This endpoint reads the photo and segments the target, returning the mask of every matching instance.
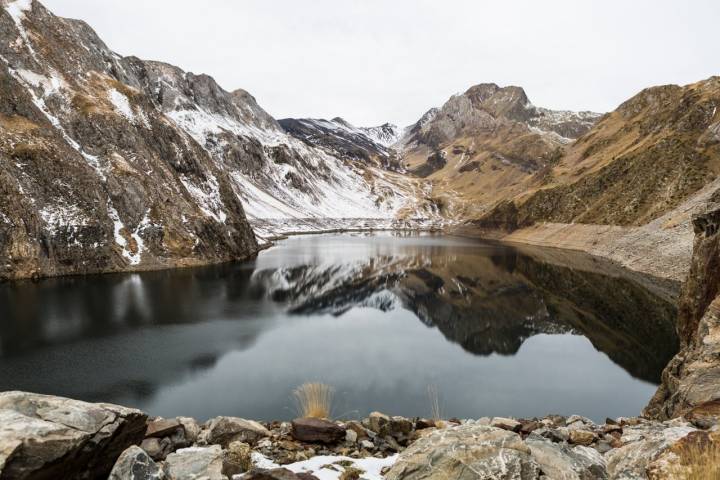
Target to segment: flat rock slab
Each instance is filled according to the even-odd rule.
[[[211,445],[215,444],[222,445],[225,449],[231,442],[238,441],[254,445],[261,439],[270,436],[270,431],[257,421],[247,420],[242,418],[221,416],[212,419],[207,422],[204,429],[200,435],[200,439],[206,443]]]
[[[168,455],[165,464],[165,472],[168,480],[224,480],[227,478],[222,474],[223,466],[223,451],[219,444],[207,447],[194,447],[181,449],[174,453]]]
[[[109,404],[94,404],[57,397],[21,392],[0,392],[0,479],[28,479],[37,480],[69,478],[82,479],[106,478],[112,469],[116,459],[129,447],[143,440],[147,417],[142,411]]]
[[[147,423],[146,437],[152,437],[161,438],[172,434],[180,429],[184,429],[182,424],[176,419],[163,419],[161,418]]]
[[[345,433],[346,429],[335,423],[327,420],[314,418],[300,418],[292,421],[292,429],[291,433],[294,439],[303,442],[333,444],[345,439]]]

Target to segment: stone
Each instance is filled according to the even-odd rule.
[[[294,439],[304,442],[315,443],[322,443],[331,444],[339,442],[345,438],[345,428],[333,422],[327,420],[314,418],[300,418],[292,421],[292,429],[291,433]]]
[[[230,443],[224,453],[223,462],[223,474],[230,478],[234,475],[240,474],[246,472],[252,468],[252,449],[250,445],[246,443],[236,441]]]
[[[413,430],[413,422],[406,418],[398,416],[390,417],[390,421],[386,424],[384,428],[381,428],[382,434],[391,436],[399,440],[408,438]]]
[[[163,480],[165,476],[162,470],[144,450],[136,446],[131,446],[123,452],[117,460],[107,480]]]
[[[361,448],[363,448],[367,450],[371,450],[375,448],[375,444],[372,442],[368,440],[361,440],[359,444]]]
[[[388,480],[482,480],[494,478],[499,479],[534,480],[540,477],[540,465],[532,458],[531,451],[518,434],[499,428],[480,425],[462,425],[456,427],[438,430],[414,443],[401,453],[396,463],[384,477]]]
[[[532,457],[539,465],[544,475],[551,479],[585,479],[602,480],[608,478],[605,461],[602,455],[594,449],[581,446],[572,447],[566,444],[557,444],[537,435],[530,435],[525,442],[530,449]]]
[[[358,440],[361,440],[369,438],[369,434],[365,427],[364,428],[360,422],[353,421],[345,422],[345,426],[347,430],[352,430],[357,433]]]
[[[501,417],[494,417],[491,421],[491,426],[498,428],[501,428],[505,430],[517,432],[520,431],[521,423],[513,419]]]
[[[368,423],[368,428],[372,431],[376,433],[380,433],[381,429],[391,421],[389,416],[379,412],[371,412],[367,419]]]
[[[357,443],[358,439],[358,435],[357,432],[351,429],[347,429],[345,433],[346,436],[344,440],[350,443]]]
[[[222,448],[218,445],[213,445],[206,447],[193,447],[182,449],[170,454],[165,461],[165,472],[167,476],[167,480],[195,480],[199,479],[208,480],[225,480],[223,473],[223,461],[224,457]]]
[[[415,423],[415,429],[420,430],[430,428],[434,428],[435,426],[435,421],[431,419],[417,419]]]
[[[113,468],[116,459],[129,447],[142,441],[145,432],[147,415],[138,410],[107,404],[95,404],[51,396],[20,392],[2,392],[0,396],[0,478],[25,479],[52,479],[71,478],[80,480],[107,477]]]
[[[239,441],[254,445],[260,440],[270,436],[270,431],[258,422],[235,417],[230,417],[222,416],[214,418],[207,422],[205,428],[201,433],[198,440],[210,445],[216,444],[226,447],[233,441]]]
[[[594,442],[597,437],[595,433],[585,430],[573,429],[569,431],[569,441],[574,444],[588,446]]]
[[[195,419],[188,417],[176,417],[184,429],[186,441],[190,444],[194,444],[198,440],[201,430],[201,429],[198,423]]]
[[[183,428],[182,424],[177,419],[166,419],[161,418],[147,422],[147,429],[145,435],[147,437],[153,437],[160,438],[168,436]]]
[[[521,433],[528,434],[540,428],[540,424],[539,422],[530,420],[531,421],[523,421],[519,423],[521,423],[520,430],[519,430]]]
[[[316,476],[308,473],[303,473],[297,474],[285,468],[275,468],[277,469],[263,470],[253,470],[244,477],[243,480],[318,480]]]
[[[687,420],[698,428],[709,429],[718,424],[720,417],[720,400],[713,400],[706,402],[704,402],[691,408],[684,416]]]
[[[146,438],[141,442],[140,448],[144,450],[153,460],[163,460],[169,452],[165,452],[162,444],[160,439],[156,438]]]

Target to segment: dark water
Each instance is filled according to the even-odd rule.
[[[619,275],[613,267],[588,257],[540,250],[519,252],[513,248],[453,237],[356,234],[293,237],[260,254],[256,261],[208,268],[150,273],[67,278],[0,286],[0,390],[18,389],[135,406],[155,415],[206,418],[222,414],[258,419],[280,419],[294,416],[291,389],[305,381],[322,381],[336,387],[335,416],[356,417],[374,410],[409,416],[430,414],[428,386],[438,389],[444,415],[469,418],[498,415],[528,416],[577,413],[597,419],[638,413],[653,393],[663,367],[678,348],[673,328],[674,306],[642,286]]]

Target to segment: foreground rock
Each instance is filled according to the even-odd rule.
[[[110,473],[109,480],[161,480],[165,478],[164,472],[161,469],[144,450],[136,446],[132,446],[123,452]]]
[[[327,420],[314,418],[302,418],[293,420],[292,425],[292,434],[293,438],[299,441],[312,443],[317,442],[331,444],[338,442],[346,437],[346,429],[335,423]]]
[[[0,392],[0,479],[90,479],[107,477],[119,456],[130,446],[139,443],[143,438],[146,426],[146,415],[141,411],[108,404],[94,404],[56,397],[20,392]]]
[[[210,480],[225,480],[226,478],[223,474],[223,451],[221,447],[217,445],[206,447],[193,447],[179,450],[169,455],[165,463],[165,470],[168,480],[195,480],[199,479]]]
[[[607,478],[603,457],[596,451],[588,448],[558,445],[538,435],[534,435],[525,442],[520,435],[505,429],[470,422],[461,426],[435,432],[419,440],[406,450],[387,475],[387,480],[451,479],[464,480],[494,478],[527,480],[540,478],[544,473],[553,478]]]

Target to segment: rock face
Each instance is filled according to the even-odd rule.
[[[116,460],[129,446],[139,444],[145,433],[146,415],[140,411],[112,405],[88,403],[55,397],[19,392],[0,393],[0,479],[47,479],[70,478],[85,479],[106,478]]]
[[[677,329],[682,343],[681,351],[671,361],[664,371],[661,386],[645,410],[645,414],[658,419],[672,418],[689,412],[693,407],[712,404],[720,399],[720,311],[720,204],[710,203],[705,212],[697,214],[693,219],[695,238],[691,269],[681,295]]]
[[[720,121],[717,107],[720,103],[720,76],[684,86],[668,85],[645,89],[599,120],[596,125],[567,148],[564,154],[539,175],[526,179],[513,197],[518,211],[509,219],[510,208],[504,204],[483,216],[478,223],[489,226],[505,221],[509,226],[525,227],[537,222],[574,223],[637,226],[644,225],[675,209],[681,208],[671,221],[676,224],[689,220],[687,210],[680,207],[717,178],[720,141],[714,133]]]
[[[533,106],[523,89],[515,86],[500,87],[494,83],[475,85],[463,93],[453,96],[440,108],[430,110],[415,124],[407,128],[397,146],[401,151],[402,165],[409,173],[431,180],[432,195],[443,215],[458,219],[474,218],[500,200],[521,193],[517,186],[552,166],[572,141],[589,130],[601,115],[590,112],[554,111]]]
[[[317,119],[289,119],[279,119],[279,124],[291,135],[311,146],[320,148],[332,155],[340,158],[372,164],[391,170],[401,170],[395,152],[389,147],[397,141],[399,134],[397,127],[389,124],[368,128],[356,127],[341,118],[335,118],[331,120]]]

